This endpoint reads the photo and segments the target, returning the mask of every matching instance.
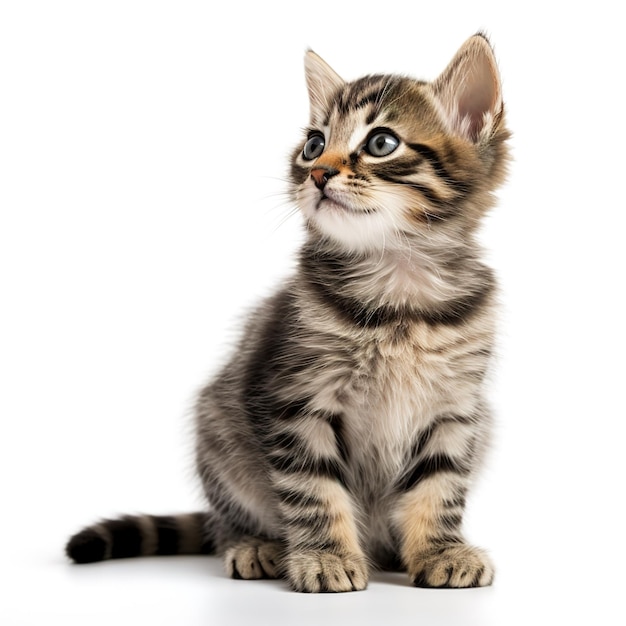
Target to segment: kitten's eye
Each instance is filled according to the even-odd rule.
[[[321,155],[324,149],[325,145],[325,140],[323,135],[319,134],[314,134],[309,138],[304,147],[302,155],[305,160],[311,160],[315,159]]]
[[[377,157],[382,157],[391,154],[399,145],[399,141],[393,134],[383,131],[373,134],[366,143],[365,150],[371,155]]]

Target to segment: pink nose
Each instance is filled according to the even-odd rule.
[[[339,173],[339,170],[333,168],[325,167],[317,167],[311,170],[311,179],[313,180],[316,187],[321,190],[324,188],[329,179]]]

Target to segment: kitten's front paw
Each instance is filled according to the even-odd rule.
[[[302,552],[289,555],[286,560],[287,576],[292,587],[298,592],[341,592],[362,590],[367,586],[368,574],[365,559],[361,555],[339,556],[328,553],[311,551],[313,552]]]
[[[248,579],[279,578],[280,560],[283,548],[279,542],[253,538],[246,538],[226,550],[224,557],[224,561],[227,572],[231,578]]]
[[[492,583],[494,575],[494,567],[486,553],[478,548],[462,544],[448,546],[417,556],[409,569],[409,573],[413,584],[418,587],[449,588],[462,588],[487,586]]]

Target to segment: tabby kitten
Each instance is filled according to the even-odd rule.
[[[507,156],[503,105],[498,71],[488,40],[477,34],[464,43],[441,77],[430,83],[393,75],[373,75],[346,83],[318,56],[309,50],[304,61],[311,108],[310,124],[291,161],[291,197],[304,216],[307,232],[295,274],[278,292],[256,309],[230,362],[201,393],[196,406],[197,468],[210,506],[207,512],[180,516],[129,516],[94,524],[71,538],[66,553],[77,563],[141,555],[203,552],[222,554],[228,574],[235,578],[284,577],[297,592],[336,592],[365,589],[371,567],[405,569],[414,585],[422,587],[469,587],[490,585],[495,571],[486,553],[466,543],[461,532],[466,495],[486,449],[491,421],[483,390],[494,339],[495,282],[491,271],[481,261],[475,234],[481,218],[493,203],[492,191],[503,181]]]

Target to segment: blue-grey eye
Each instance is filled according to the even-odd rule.
[[[315,133],[309,137],[305,145],[303,150],[302,155],[305,160],[312,160],[318,158],[322,153],[324,149],[325,145],[325,140],[324,136],[320,133]]]
[[[368,140],[365,147],[366,152],[375,157],[383,157],[393,153],[399,145],[399,141],[392,133],[385,131],[380,131],[372,135]]]

